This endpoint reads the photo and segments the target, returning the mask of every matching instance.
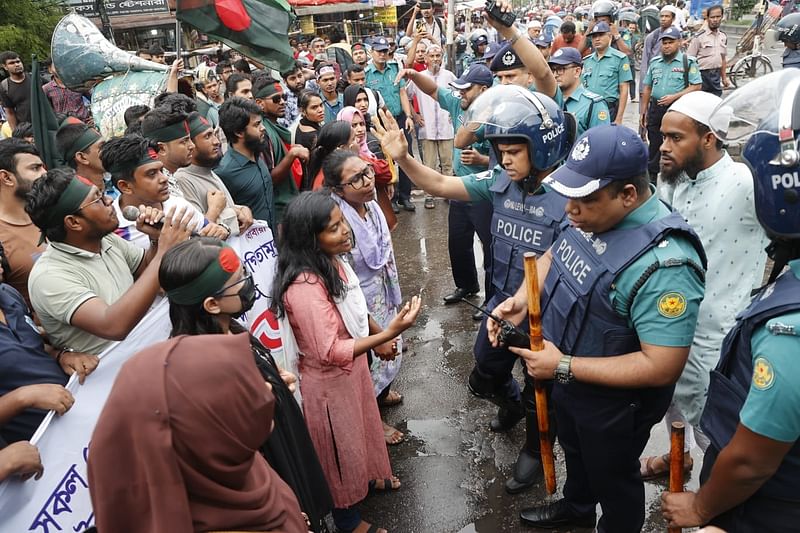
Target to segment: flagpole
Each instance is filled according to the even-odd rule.
[[[177,6],[176,9],[176,28],[175,26],[176,42],[175,46],[176,54],[176,60],[181,59],[181,21],[177,17]]]

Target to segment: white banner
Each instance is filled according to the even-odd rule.
[[[118,372],[125,361],[143,348],[168,338],[171,326],[168,314],[168,303],[165,299],[155,305],[124,341],[116,343],[101,354],[101,362],[83,385],[79,385],[76,375],[70,379],[67,386],[75,398],[72,408],[62,416],[54,416],[54,411],[49,413],[31,440],[39,449],[44,470],[42,479],[22,482],[17,477],[0,484],[0,533],[19,533],[31,531],[39,533],[53,533],[61,531],[80,533],[95,523],[89,493],[86,463],[92,433]],[[271,231],[265,222],[257,221],[247,232],[228,241],[237,252],[257,285],[257,301],[246,319],[251,332],[273,351],[279,364],[283,354],[280,331],[276,318],[269,309],[272,283],[277,262],[277,250]]]

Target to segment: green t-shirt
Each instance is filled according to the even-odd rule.
[[[740,414],[741,424],[755,433],[780,442],[796,442],[800,437],[800,364],[800,312],[794,312],[770,320],[754,332],[751,341],[751,351],[753,362],[753,376],[748,394]],[[800,260],[790,261],[790,268],[793,275],[800,276]],[[790,326],[786,328],[775,328],[776,325]]]
[[[686,258],[698,265],[702,265],[699,255],[689,240],[680,234],[671,233],[659,244],[646,252],[619,274],[610,294],[611,305],[620,315],[628,317],[629,323],[635,330],[641,342],[658,346],[685,347],[692,345],[699,307],[704,295],[704,281],[695,269],[686,264],[658,268],[640,288],[629,307],[629,299],[635,284],[650,265],[657,262],[663,264],[666,260]],[[669,215],[670,209],[656,197],[655,188],[651,186],[652,197],[628,215],[615,229],[621,229],[639,226]]]

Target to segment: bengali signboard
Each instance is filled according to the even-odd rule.
[[[144,14],[169,12],[168,0],[106,0],[105,3],[107,14],[112,17],[117,16],[137,15]],[[74,9],[77,14],[87,17],[98,17],[97,0],[67,0],[67,3],[70,8]]]

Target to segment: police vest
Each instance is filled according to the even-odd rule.
[[[578,356],[615,356],[640,350],[639,338],[626,317],[619,315],[612,306],[610,298],[611,287],[618,275],[644,253],[660,243],[671,233],[679,232],[689,238],[702,258],[703,266],[696,265],[687,258],[678,258],[650,265],[637,282],[629,299],[631,305],[638,290],[657,268],[690,264],[702,274],[705,268],[705,256],[700,239],[676,211],[667,216],[639,227],[613,230],[595,236],[570,227],[564,229],[552,248],[552,263],[546,278],[541,302],[543,335],[565,353]]]
[[[493,194],[493,214],[491,226],[493,254],[492,273],[492,285],[507,296],[512,296],[524,281],[523,253],[534,252],[538,255],[543,254],[552,244],[558,234],[560,225],[565,216],[566,199],[554,192],[547,192],[543,194],[529,195],[503,171],[490,188]]]
[[[737,316],[737,323],[724,340],[718,365],[711,373],[707,402],[701,418],[701,427],[710,440],[712,445],[718,452],[730,442],[740,421],[739,415],[748,393],[753,374],[753,363],[751,349],[752,334],[769,320],[791,312],[800,311],[800,280],[790,271],[780,276],[777,281],[761,291],[748,308]],[[800,440],[790,449],[777,471],[756,493],[767,497],[800,502]]]

